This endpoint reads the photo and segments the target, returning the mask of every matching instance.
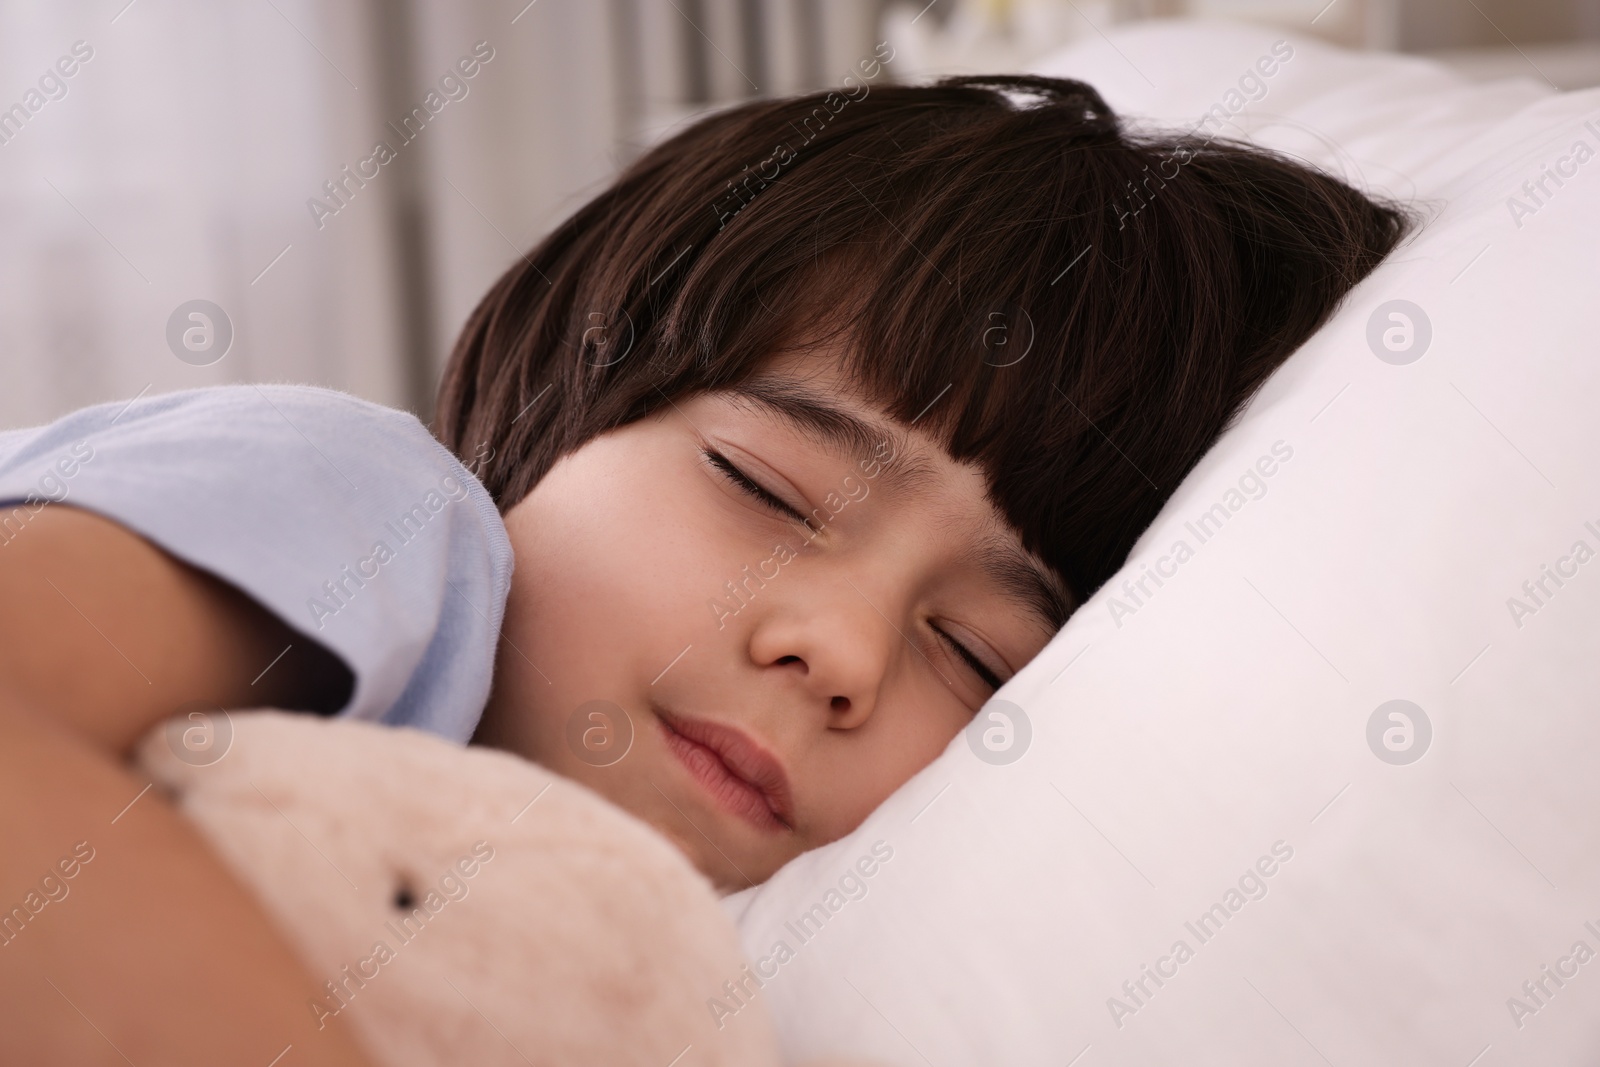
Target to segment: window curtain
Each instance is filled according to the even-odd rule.
[[[85,404],[231,382],[295,381],[329,386],[431,417],[433,391],[454,335],[478,298],[506,267],[652,142],[709,107],[834,83],[871,49],[879,0],[229,0],[78,0],[48,4],[0,1],[0,428],[37,424]]]

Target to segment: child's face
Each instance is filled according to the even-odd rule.
[[[591,441],[559,462],[504,518],[517,556],[492,694],[477,740],[522,754],[593,789],[663,832],[720,888],[729,892],[765,880],[790,858],[850,833],[885,798],[938,755],[994,690],[1044,647],[1053,629],[1030,605],[1029,586],[1060,581],[1034,559],[988,500],[979,470],[953,461],[931,438],[856,399],[833,364],[790,359],[773,363],[757,380],[778,381],[866,424],[871,436],[858,446],[842,446],[755,402],[725,393],[699,394]],[[740,486],[731,466],[782,503],[766,502]],[[981,666],[971,664],[949,642],[959,642]]]

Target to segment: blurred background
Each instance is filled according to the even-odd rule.
[[[431,418],[433,390],[457,329],[494,278],[639,153],[684,120],[739,100],[835,86],[885,39],[896,50],[882,77],[903,82],[941,73],[1018,69],[1047,52],[1135,18],[1196,15],[1282,24],[1353,47],[1434,54],[1474,78],[1529,77],[1566,89],[1600,85],[1600,0],[797,0],[98,0],[49,3],[0,0],[0,428],[37,424],[85,404],[232,381],[301,381],[342,389]]]

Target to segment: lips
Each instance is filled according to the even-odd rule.
[[[687,718],[654,706],[668,748],[724,809],[767,832],[783,832],[792,829],[792,802],[786,773],[778,760],[739,729],[709,720]]]

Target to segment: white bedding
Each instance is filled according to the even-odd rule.
[[[1089,80],[1117,110],[1189,127],[1282,38],[1295,50],[1231,121],[1260,143],[1290,150],[1366,188],[1428,200],[1434,221],[1353,292],[1339,314],[1288,362],[1173,497],[1122,571],[999,696],[1029,717],[1032,746],[1011,764],[977,760],[965,734],[846,839],[798,858],[765,885],[727,899],[752,960],[787,938],[796,952],[762,988],[790,1058],[849,1052],[907,1065],[1198,1065],[1596,1063],[1600,1046],[1600,713],[1600,431],[1595,299],[1600,280],[1600,91],[1558,94],[1532,79],[1473,86],[1420,59],[1343,53],[1273,30],[1170,22],[1120,28],[1046,61],[1040,70]],[[828,912],[825,891],[879,840],[893,850],[864,897]],[[801,943],[785,924],[822,902],[825,922]],[[1547,166],[1566,176],[1530,198]]]

